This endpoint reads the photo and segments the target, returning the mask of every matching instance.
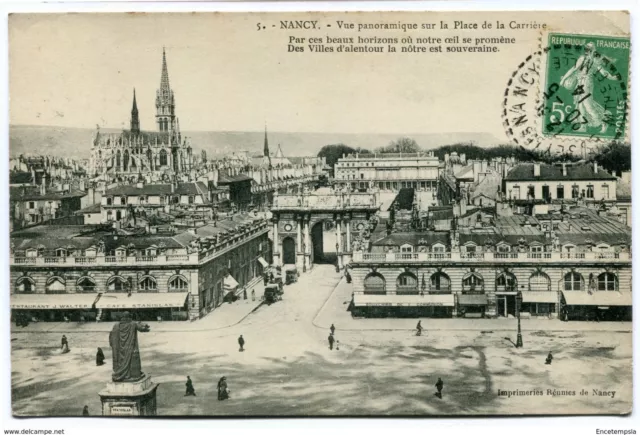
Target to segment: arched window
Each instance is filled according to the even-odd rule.
[[[568,272],[564,277],[564,291],[579,291],[583,290],[583,281],[582,277],[579,273],[575,272]]]
[[[397,281],[397,293],[408,293],[412,294],[413,293],[418,294],[418,281],[417,277],[413,274],[409,272],[404,272],[398,276]]]
[[[529,289],[532,291],[550,291],[551,287],[550,286],[550,279],[545,273],[541,272],[535,272],[529,279]]]
[[[442,272],[436,272],[431,276],[430,281],[431,286],[430,291],[437,291],[450,292],[451,290],[450,279],[446,273]]]
[[[496,280],[496,284],[497,288],[496,291],[500,291],[511,292],[517,291],[517,279],[512,273],[506,272],[498,276]]]
[[[484,281],[481,275],[477,273],[469,273],[463,277],[462,286],[463,284],[463,291],[478,291],[483,290],[483,285]]]
[[[81,277],[77,282],[77,287],[83,292],[95,292],[96,290],[96,284],[95,282],[92,278],[88,277]]]
[[[142,291],[156,291],[157,289],[157,283],[156,281],[153,277],[149,276],[145,276],[139,283],[139,289]]]
[[[45,289],[47,293],[61,293],[66,291],[65,281],[63,278],[56,276],[49,278],[46,284],[46,288]]]
[[[146,155],[147,159],[147,163],[149,168],[152,168],[153,158],[151,149],[147,149]]]
[[[116,213],[116,220],[119,221],[121,220],[122,216],[122,214],[120,210],[117,210]]]
[[[614,273],[606,272],[598,275],[598,291],[616,291],[618,286],[617,278]]]
[[[123,170],[126,171],[128,170],[129,162],[129,151],[127,150],[125,150],[123,156]]]
[[[116,153],[116,168],[120,168],[121,164],[121,155],[120,150],[117,150]]]
[[[184,277],[180,276],[175,276],[169,280],[169,291],[187,291],[188,289],[188,283],[186,279]]]
[[[161,149],[159,155],[159,161],[161,166],[165,166],[168,164],[167,153],[165,149]]]
[[[111,277],[107,282],[107,290],[111,292],[124,292],[128,290],[127,281],[122,277],[117,275]]]
[[[385,279],[381,274],[373,272],[366,276],[364,282],[364,293],[385,293]]]
[[[16,291],[21,292],[29,293],[35,291],[35,282],[32,278],[25,276],[21,276],[23,277],[19,277],[16,281]]]

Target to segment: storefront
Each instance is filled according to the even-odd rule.
[[[632,321],[632,292],[624,293],[617,291],[562,291],[561,310],[561,320],[627,321]]]
[[[548,316],[554,317],[557,315],[558,295],[557,291],[522,291],[522,300],[521,315],[534,317],[539,316],[550,317]]]
[[[96,314],[96,309],[95,304],[99,296],[96,292],[86,294],[12,294],[10,297],[10,302],[12,321],[16,321],[20,319],[30,322],[39,321],[50,321],[55,322],[70,321],[95,320]]]
[[[453,294],[398,295],[376,294],[365,294],[362,292],[354,292],[351,309],[352,316],[357,317],[380,317],[403,318],[419,318],[423,317],[446,318],[451,318],[454,305],[454,298]]]
[[[459,317],[476,318],[484,317],[488,301],[486,294],[461,294],[457,296],[458,315]]]
[[[147,293],[138,292],[130,295],[126,293],[104,293],[95,304],[96,308],[101,311],[101,321],[118,321],[122,316],[124,312],[130,312],[134,320],[143,321],[168,320],[188,320],[188,292],[169,292]]]

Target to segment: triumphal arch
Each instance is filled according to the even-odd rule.
[[[355,192],[322,188],[312,192],[305,189],[301,193],[276,195],[271,209],[273,226],[273,263],[278,266],[295,265],[299,271],[309,270],[314,263],[324,262],[337,263],[340,268],[344,267],[350,260],[354,248],[361,242],[363,235],[369,227],[370,220],[374,217],[380,205],[375,192]]]

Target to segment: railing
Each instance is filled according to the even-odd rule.
[[[144,256],[142,257],[138,257],[136,258],[136,262],[142,262],[146,263],[151,262],[156,262],[158,258],[159,257],[151,256]]]
[[[45,257],[45,262],[46,264],[57,263],[66,263],[66,257]]]
[[[612,253],[590,252],[568,253],[552,252],[530,253],[532,252],[502,253],[485,252],[472,254],[456,252],[435,253],[431,252],[397,253],[398,252],[384,253],[376,252],[372,253],[356,251],[352,254],[352,263],[409,263],[432,262],[462,261],[485,262],[515,263],[524,262],[536,262],[542,260],[550,262],[566,262],[570,263],[581,262],[622,263],[629,263],[632,255],[628,252]]]
[[[89,264],[96,263],[96,257],[75,257],[75,263],[80,264]],[[45,257],[45,261],[46,263],[46,259]]]

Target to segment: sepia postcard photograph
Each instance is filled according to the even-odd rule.
[[[9,65],[9,221],[6,324],[10,328],[11,408],[14,417],[334,417],[628,415],[632,410],[631,25],[628,11],[580,11],[13,13],[8,17]]]

